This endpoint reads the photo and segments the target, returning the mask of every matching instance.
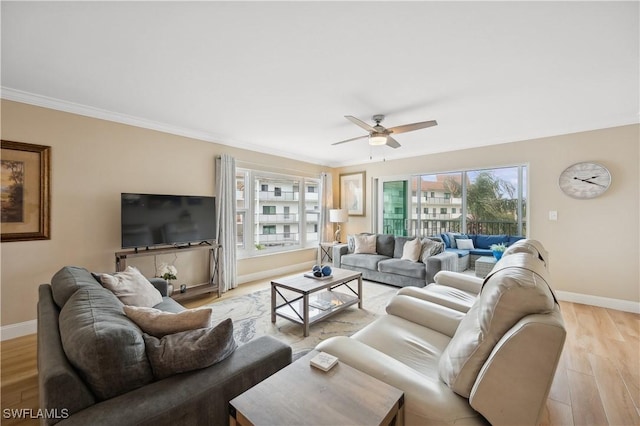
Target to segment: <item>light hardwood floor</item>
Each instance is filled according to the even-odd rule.
[[[640,425],[640,315],[602,308],[566,302],[560,302],[568,334],[564,350],[550,393],[542,422],[542,426],[569,425]],[[36,355],[36,339],[35,334],[1,342],[1,404],[3,416],[1,423],[5,425],[38,425],[36,420],[22,421],[4,418],[5,409],[38,408],[38,399]],[[269,281],[243,285],[224,294],[221,300],[269,287]],[[215,298],[201,298],[183,303],[188,307],[194,307],[213,302]],[[527,386],[519,382],[516,386]]]

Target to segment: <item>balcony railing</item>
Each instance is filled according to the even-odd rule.
[[[258,191],[258,199],[262,201],[299,201],[299,192],[283,191],[276,192],[274,191]]]
[[[473,221],[467,220],[466,228],[463,233],[470,234],[476,234],[497,235],[501,234],[512,235],[518,235],[518,223],[513,221]],[[421,220],[418,227],[421,236],[436,236],[446,232],[461,232],[461,219],[451,220]],[[383,233],[397,235],[410,235],[405,226],[405,220],[399,219],[383,219]],[[526,222],[523,222],[523,229],[522,234],[526,236]],[[410,222],[410,226],[414,229],[417,225],[415,220]]]
[[[258,214],[256,219],[258,223],[265,224],[274,223],[297,223],[299,219],[298,214],[292,213],[288,214],[284,213],[282,214]]]

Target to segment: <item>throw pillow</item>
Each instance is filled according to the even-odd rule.
[[[473,241],[470,239],[462,239],[458,238],[457,240],[456,238],[456,244],[459,249],[469,250],[474,249]]]
[[[405,243],[403,249],[403,254],[401,258],[403,260],[408,260],[412,262],[417,262],[420,258],[421,253],[422,249],[422,242],[417,238],[412,239],[414,240],[410,240]]]
[[[211,323],[212,308],[192,309],[188,309],[178,313],[166,312],[158,309],[146,307],[126,306],[123,308],[126,315],[134,322],[146,333],[155,337],[161,338],[167,335],[195,329],[210,327]]]
[[[450,241],[450,247],[453,248],[458,248],[456,243],[457,239],[467,239],[468,237],[464,234],[459,233],[447,232],[446,234],[448,237]]]
[[[162,296],[158,290],[134,267],[128,266],[123,272],[119,272],[113,275],[107,274],[99,274],[100,281],[104,287],[112,291],[120,300],[123,304],[137,306],[152,307],[162,302]]]
[[[442,242],[431,240],[433,239],[425,238],[422,241],[422,249],[420,257],[421,261],[426,264],[429,257],[436,255],[445,251],[445,244]]]
[[[355,244],[354,253],[357,254],[376,254],[376,235],[370,235],[360,234],[354,236],[354,240]]]
[[[145,333],[144,337],[147,355],[151,364],[154,376],[158,379],[166,378],[174,374],[186,372],[207,367],[223,360],[233,353],[237,346],[236,342],[233,336],[233,321],[229,318],[212,328],[204,328],[167,335],[160,339]]]

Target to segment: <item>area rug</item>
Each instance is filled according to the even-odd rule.
[[[364,281],[363,286],[363,310],[354,305],[324,320],[310,326],[310,335],[304,338],[302,326],[278,316],[275,324],[271,323],[270,310],[270,289],[261,290],[247,295],[239,296],[206,305],[213,308],[213,316],[212,323],[216,324],[227,318],[232,318],[234,326],[234,335],[238,344],[243,344],[263,335],[270,335],[290,345],[294,354],[299,356],[314,348],[318,343],[332,336],[349,336],[373,321],[379,316],[385,314],[385,306],[398,289],[390,286]]]

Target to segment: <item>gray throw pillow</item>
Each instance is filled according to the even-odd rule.
[[[102,285],[113,292],[120,300],[123,304],[127,305],[147,307],[152,307],[162,302],[162,295],[135,267],[129,266],[122,272],[118,272],[112,275],[108,274],[99,274]]]
[[[160,338],[166,335],[191,330],[210,327],[211,323],[212,308],[208,308],[188,309],[177,313],[167,312],[154,308],[130,306],[125,305],[123,308],[126,315],[147,334]]]
[[[82,288],[73,294],[61,310],[59,318],[59,327],[63,349],[69,361],[78,371],[98,400],[106,400],[142,386],[153,381],[153,373],[145,351],[145,344],[142,332],[123,312],[123,305],[113,293],[97,285],[95,288]]]
[[[178,373],[186,372],[207,367],[223,360],[233,353],[237,346],[233,334],[233,321],[229,318],[212,328],[204,328],[167,335],[160,339],[144,334],[147,355],[151,364],[154,376],[158,379],[162,379]]]

